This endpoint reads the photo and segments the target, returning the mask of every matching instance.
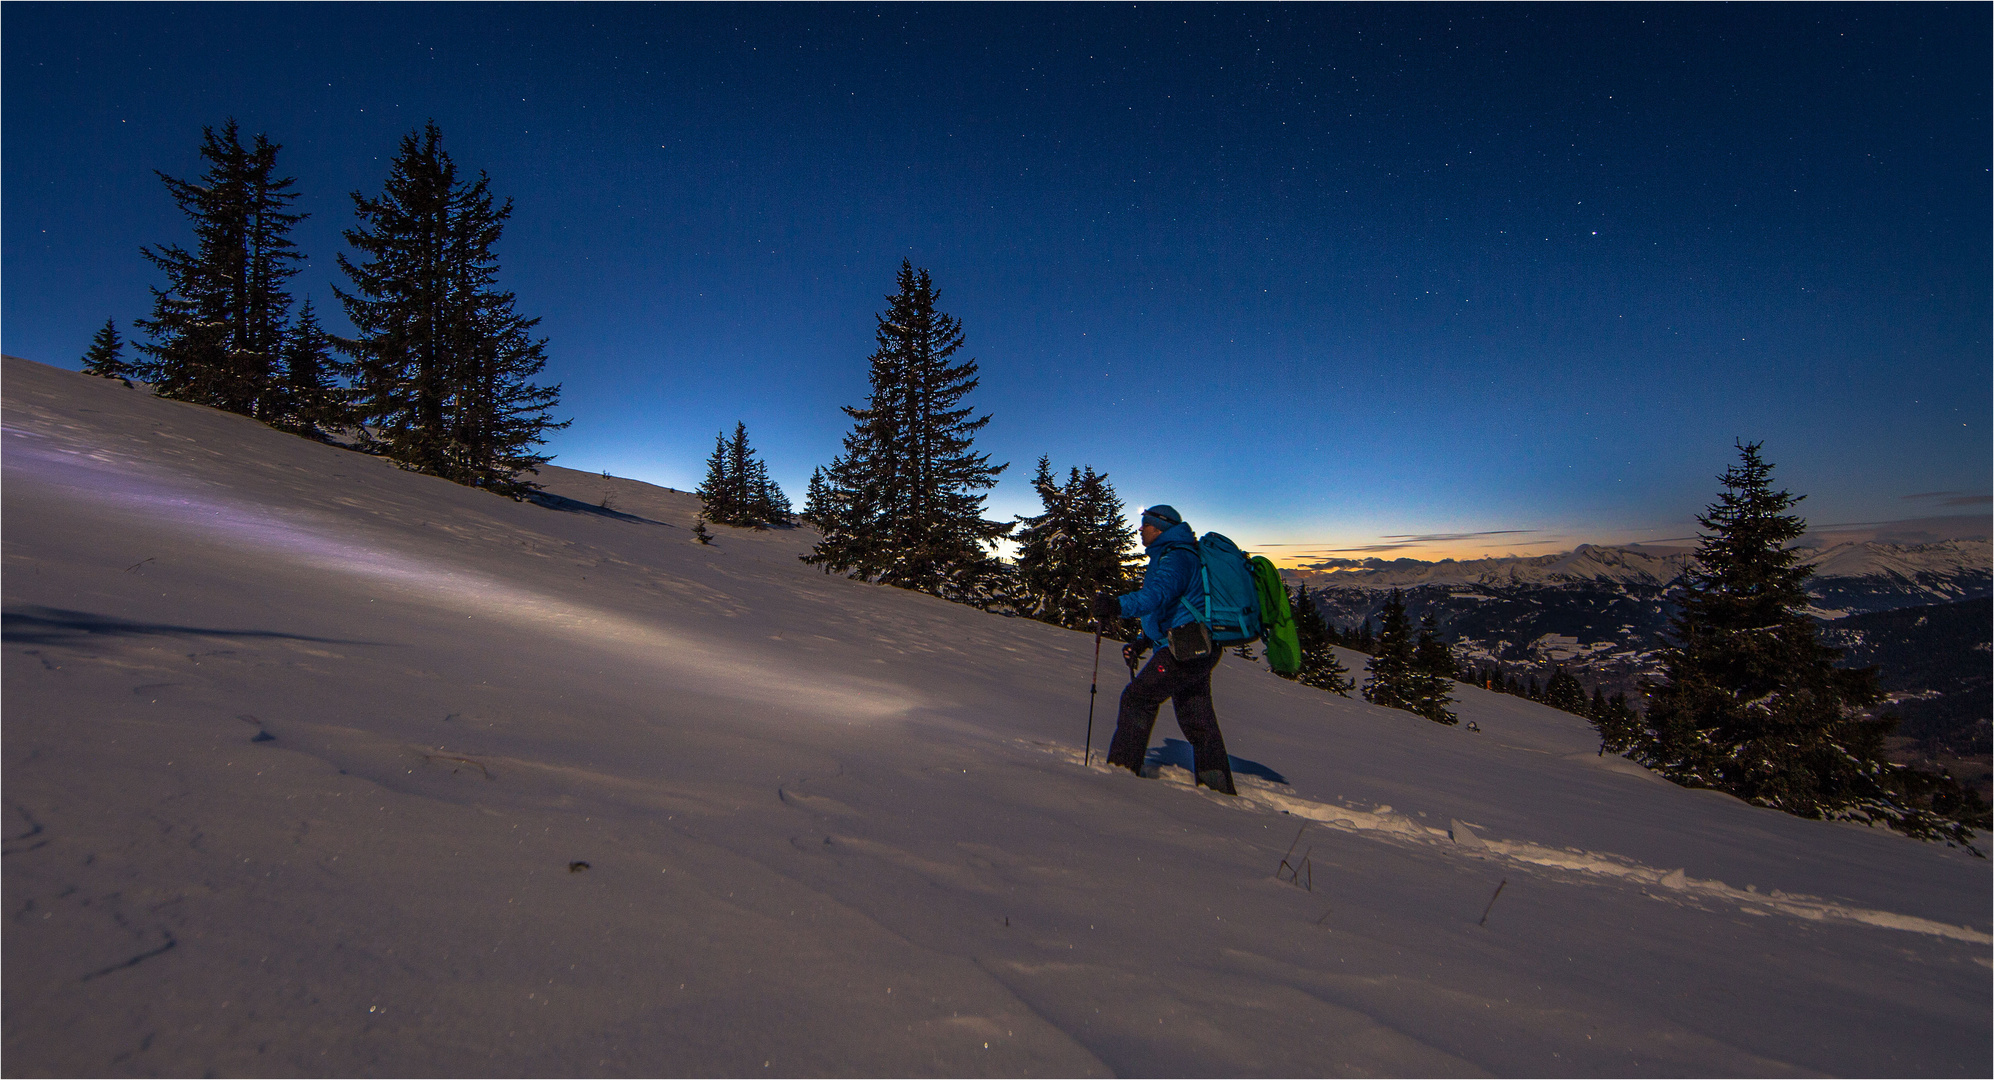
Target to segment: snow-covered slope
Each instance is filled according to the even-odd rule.
[[[1231,660],[1216,675],[1218,705],[1244,794],[1234,800],[1186,787],[1170,719],[1159,723],[1158,780],[1081,764],[1092,638],[821,574],[795,560],[807,533],[722,530],[711,548],[691,541],[692,497],[589,474],[549,469],[547,504],[513,503],[103,381],[10,359],[4,377],[4,1067],[9,1073],[1394,1074],[1810,1073],[1984,1075],[1990,1070],[1989,864],[1963,853],[1849,825],[1807,822],[1669,785],[1596,750],[1582,721],[1512,698],[1465,689],[1458,710],[1480,733],[1325,695]],[[1106,658],[1092,744],[1105,745],[1121,675]]]

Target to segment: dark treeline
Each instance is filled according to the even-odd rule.
[[[199,154],[206,170],[193,180],[158,174],[192,228],[193,246],[166,243],[141,250],[166,281],[153,289],[153,310],[132,324],[146,336],[128,361],[112,319],[95,336],[82,365],[92,375],[146,381],[161,395],[219,408],[319,439],[346,433],[358,447],[413,470],[518,497],[534,486],[519,478],[549,460],[535,451],[547,431],[566,426],[551,419],[560,388],[531,383],[545,364],[545,340],[531,335],[538,321],[514,313],[514,295],[496,288],[499,267],[493,250],[513,209],[495,201],[484,175],[461,177],[433,123],[404,137],[379,195],[350,194],[356,225],[342,234],[356,256],[336,256],[347,285],[332,290],[356,332],[348,338],[326,332],[309,297],[295,308],[289,285],[304,257],[289,236],[302,219],[295,180],[277,168],[281,146],[259,133],[246,146],[234,120],[204,131]]]
[[[1547,682],[1540,685],[1535,674],[1506,673],[1500,666],[1478,667],[1472,663],[1460,664],[1440,637],[1432,615],[1425,617],[1411,647],[1412,657],[1426,656],[1423,667],[1396,654],[1410,631],[1403,626],[1406,616],[1397,590],[1379,618],[1393,629],[1374,633],[1370,618],[1345,629],[1326,622],[1304,588],[1298,590],[1294,605],[1299,623],[1305,610],[1326,628],[1326,642],[1373,656],[1367,666],[1374,678],[1381,666],[1386,678],[1375,694],[1366,686],[1367,699],[1408,709],[1443,723],[1454,723],[1444,682],[1427,682],[1411,690],[1397,688],[1405,672],[1418,671],[1422,678],[1436,677],[1529,699],[1601,723],[1627,723],[1635,716],[1624,692],[1607,697],[1603,686],[1594,688],[1589,697],[1577,678],[1555,666]],[[1389,638],[1394,655],[1380,657]]]
[[[1624,692],[1616,692],[1609,699],[1602,686],[1595,686],[1589,697],[1579,679],[1555,665],[1551,675],[1541,687],[1534,673],[1521,677],[1513,673],[1506,674],[1499,666],[1477,668],[1471,664],[1457,675],[1459,681],[1538,702],[1589,719],[1595,726],[1632,723],[1636,715]]]

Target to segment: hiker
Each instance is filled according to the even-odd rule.
[[[1124,647],[1124,657],[1133,671],[1145,650],[1156,650],[1121,694],[1119,718],[1108,756],[1109,763],[1140,773],[1161,703],[1171,699],[1178,724],[1194,753],[1195,782],[1228,795],[1236,794],[1228,758],[1211,699],[1210,678],[1223,650],[1208,643],[1206,655],[1180,661],[1170,646],[1170,630],[1198,621],[1190,612],[1204,601],[1196,535],[1172,506],[1156,505],[1142,512],[1141,536],[1149,557],[1140,590],[1123,595],[1103,591],[1095,598],[1092,612],[1105,630],[1123,617],[1140,617],[1145,638]]]

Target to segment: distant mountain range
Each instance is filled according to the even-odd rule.
[[[1285,572],[1291,581],[1307,583],[1326,619],[1343,628],[1374,618],[1393,589],[1400,589],[1412,619],[1435,615],[1441,635],[1464,661],[1544,682],[1559,665],[1579,678],[1589,692],[1596,684],[1637,697],[1640,678],[1658,673],[1657,655],[1680,589],[1679,579],[1694,557],[1687,550],[1584,545],[1564,554],[1457,561],[1369,560],[1332,571],[1307,569]],[[1817,568],[1809,583],[1814,615],[1828,625],[1853,616],[1987,598],[1994,592],[1994,550],[1983,536],[1910,545],[1862,541],[1796,549]]]
[[[1983,598],[1959,603],[1898,609],[1851,616],[1828,624],[1822,636],[1827,643],[1844,650],[1844,662],[1853,667],[1878,666],[1891,709],[1901,718],[1896,735],[1921,741],[1928,749],[1962,755],[1984,755],[1990,753],[1990,717],[1994,708],[1994,654],[1989,651],[1994,634],[1994,602]]]

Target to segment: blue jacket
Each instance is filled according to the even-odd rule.
[[[1195,620],[1178,601],[1187,599],[1193,608],[1202,610],[1204,591],[1195,534],[1188,524],[1180,522],[1166,530],[1146,549],[1149,556],[1141,589],[1118,597],[1123,616],[1141,618],[1142,629],[1152,643],[1159,647],[1167,643],[1169,630]]]

